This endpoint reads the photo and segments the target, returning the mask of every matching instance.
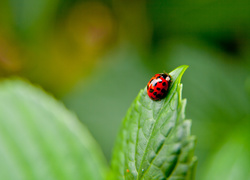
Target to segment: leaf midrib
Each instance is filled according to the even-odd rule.
[[[172,93],[171,96],[168,101],[165,101],[163,105],[160,109],[156,119],[155,120],[155,124],[154,122],[153,128],[150,134],[149,139],[147,142],[147,144],[145,150],[148,148],[150,140],[151,140],[155,127],[155,125],[161,114],[163,109],[165,106],[165,104],[167,104],[171,101],[175,94],[176,93]],[[176,91],[175,90],[177,89],[178,84],[177,80],[178,82],[178,77],[173,84],[174,85],[170,88],[175,88],[170,90]],[[146,151],[144,151],[142,158],[142,160],[140,164],[139,169],[141,169],[142,165],[142,163],[145,157]],[[139,180],[139,177],[142,178],[145,174],[145,171],[142,176],[142,177],[138,176],[140,175],[138,171],[137,170],[138,177],[137,175],[137,180]],[[138,135],[139,130],[137,133]],[[149,166],[147,169],[148,171]],[[138,124],[140,123],[139,121]],[[135,147],[137,150],[136,146]],[[154,120],[154,117],[153,118]]]

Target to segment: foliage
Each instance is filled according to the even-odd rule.
[[[1,179],[15,180],[22,179],[94,179],[99,180],[104,178],[108,168],[102,155],[99,148],[87,130],[72,113],[68,112],[62,105],[46,94],[39,89],[31,86],[26,82],[18,80],[5,80],[0,85],[0,138],[1,142],[0,155],[0,173]],[[186,101],[181,98],[182,86],[180,83],[181,77],[188,66],[181,66],[171,72],[172,80],[168,94],[166,98],[160,101],[153,101],[147,96],[146,87],[141,91],[129,109],[127,114],[123,122],[123,126],[118,137],[113,156],[111,172],[107,179],[172,179],[181,179],[192,180],[194,177],[194,172],[196,159],[193,155],[195,139],[190,133],[191,121],[185,119],[184,113]]]
[[[233,154],[230,148],[240,152],[239,141],[245,148],[249,147],[247,138],[233,138],[233,136],[245,137],[244,132],[250,129],[248,125],[250,114],[250,16],[249,0],[227,0],[205,1],[192,0],[186,1],[161,0],[147,1],[73,0],[0,0],[0,78],[15,76],[24,77],[34,84],[38,84],[44,89],[63,102],[67,108],[76,113],[79,118],[88,128],[101,147],[107,159],[111,160],[111,153],[120,122],[137,93],[147,82],[153,74],[165,71],[167,72],[182,64],[188,64],[190,68],[185,74],[182,81],[185,86],[183,96],[188,99],[188,105],[186,109],[186,116],[192,118],[192,131],[198,138],[195,154],[199,157],[196,179],[200,180],[215,179],[215,174],[226,180],[230,180],[227,167],[234,169],[232,176],[237,173],[237,180],[244,180],[248,178],[247,171],[249,164],[241,160],[243,156],[249,161],[250,151],[245,151]],[[220,159],[220,168],[215,159]],[[233,161],[229,156],[237,156]]]
[[[90,179],[104,179],[105,173],[107,166],[100,149],[88,131],[76,117],[75,115],[70,112],[60,103],[37,88],[33,87],[27,83],[16,79],[17,80],[6,80],[0,84],[0,168],[0,179],[11,180],[34,179],[38,180],[51,179],[69,179]]]
[[[192,179],[195,159],[193,158],[194,142],[194,138],[190,134],[190,127],[191,123],[189,120],[185,120],[184,112],[186,101],[181,99],[181,92],[182,87],[180,81],[182,75],[187,67],[185,66],[181,66],[170,73],[173,81],[167,96],[164,100],[156,102],[153,101],[148,97],[146,89],[141,90],[139,94],[129,109],[125,118],[117,140],[112,161],[112,169],[114,172],[115,179]]]

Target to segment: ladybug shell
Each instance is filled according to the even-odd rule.
[[[160,100],[164,98],[166,96],[169,85],[170,79],[171,81],[171,76],[165,73],[161,73],[159,74],[155,74],[150,80],[147,85],[147,93],[149,97],[153,100]]]

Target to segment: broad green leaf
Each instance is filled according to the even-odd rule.
[[[232,58],[220,51],[210,47],[206,44],[196,40],[192,41],[178,40],[175,39],[158,49],[153,56],[156,60],[160,61],[165,66],[172,68],[184,63],[188,62],[190,68],[183,78],[184,88],[184,95],[188,100],[188,105],[186,111],[186,117],[192,117],[192,132],[199,138],[199,142],[196,147],[196,154],[199,158],[199,161],[196,172],[196,179],[201,180],[204,178],[204,169],[207,163],[211,160],[214,150],[219,149],[218,145],[224,143],[224,139],[228,137],[235,129],[235,126],[239,126],[242,123],[248,122],[245,117],[250,115],[250,104],[249,97],[246,91],[247,80],[250,71],[245,61],[242,61],[242,57],[236,56]],[[162,59],[170,59],[166,62],[163,62]]]
[[[236,130],[229,134],[228,137],[224,143],[220,144],[220,146],[210,158],[208,163],[204,167],[204,171],[202,171],[203,177],[202,175],[201,180],[222,180],[220,179],[227,180],[250,180],[250,173],[249,169],[250,165],[250,153],[249,130],[249,123],[245,123],[245,124],[238,127],[234,126]],[[250,117],[246,117],[246,121],[250,122]]]
[[[180,83],[181,77],[188,66],[180,66],[169,74],[172,76],[172,82],[167,97],[160,101],[152,101],[148,96],[145,88],[141,91],[129,109],[123,123],[115,145],[112,163],[112,173],[114,179],[139,179],[137,180],[148,179],[190,180],[194,178],[194,171],[196,159],[193,154],[195,143],[195,138],[190,135],[190,131],[191,121],[185,119],[184,113],[186,101],[181,99],[182,86]]]
[[[75,115],[70,112],[61,104],[48,95],[37,88],[33,87],[27,83],[20,80],[6,80],[0,83],[0,179],[7,180],[84,180],[100,180],[105,177],[106,165],[104,158],[96,143],[88,131],[80,122]]]

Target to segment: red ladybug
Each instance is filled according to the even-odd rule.
[[[160,100],[164,98],[166,96],[169,85],[171,80],[171,76],[166,73],[162,73],[158,74],[155,74],[150,80],[147,85],[147,93],[149,97],[153,100]]]

